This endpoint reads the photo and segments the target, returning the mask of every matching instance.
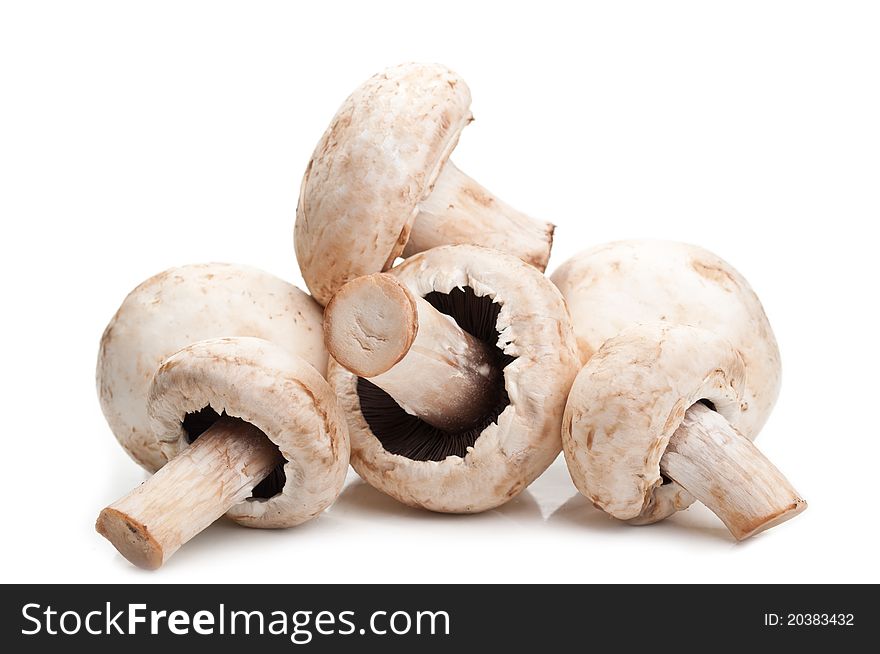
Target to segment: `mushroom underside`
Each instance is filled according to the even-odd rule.
[[[390,395],[367,379],[358,377],[357,392],[362,414],[372,432],[387,452],[405,457],[415,461],[442,461],[450,456],[464,457],[486,428],[497,421],[498,417],[510,403],[502,374],[499,378],[496,400],[476,424],[464,430],[448,431],[437,428],[404,410]],[[472,288],[466,286],[447,293],[432,291],[423,298],[440,312],[452,317],[463,330],[489,345],[496,356],[494,363],[501,371],[516,359],[498,348],[499,333],[496,326],[502,305],[489,297],[477,295]]]
[[[192,444],[218,420],[227,415],[224,410],[221,415],[209,405],[200,410],[186,414],[183,418],[181,425],[185,433],[187,443]],[[286,483],[286,475],[284,468],[287,461],[281,454],[280,449],[273,443],[278,450],[282,460],[265,479],[255,486],[248,501],[267,500],[281,493]]]

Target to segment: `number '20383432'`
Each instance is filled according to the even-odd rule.
[[[854,626],[854,614],[850,613],[790,613],[786,614],[770,613],[764,613],[764,626]]]

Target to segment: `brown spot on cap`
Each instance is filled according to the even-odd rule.
[[[720,286],[731,293],[738,285],[736,280],[729,271],[725,270],[723,266],[716,263],[707,262],[697,259],[692,259],[691,266],[695,272],[706,279]]]

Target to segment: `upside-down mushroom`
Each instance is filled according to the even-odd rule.
[[[448,161],[463,128],[472,121],[469,90],[463,79],[443,65],[410,63],[392,67],[370,78],[347,98],[316,147],[302,180],[295,227],[295,250],[303,277],[313,296],[324,306],[339,287],[356,277],[389,269],[399,255],[406,257],[434,247],[451,244],[475,244],[509,252],[543,271],[549,258],[554,226],[524,215],[498,199]]]
[[[352,466],[368,483],[406,504],[442,512],[468,513],[496,507],[518,494],[554,460],[560,450],[559,427],[565,400],[578,366],[576,347],[564,301],[552,284],[535,268],[510,255],[475,246],[458,245],[433,249],[412,257],[390,271],[353,280],[338,292],[325,310],[325,339],[331,355],[328,376],[348,420],[352,444]]]
[[[657,241],[622,241],[594,248],[569,259],[551,276],[568,303],[585,368],[578,375],[567,404],[562,434],[564,452],[574,484],[589,500],[615,517],[638,524],[660,521],[698,499],[717,514],[736,538],[741,540],[799,514],[807,504],[782,475],[751,443],[768,417],[778,393],[781,372],[777,343],[760,302],[744,278],[725,261],[701,248],[681,243]]]

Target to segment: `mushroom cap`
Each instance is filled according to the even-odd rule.
[[[347,98],[317,145],[303,177],[295,224],[295,249],[302,275],[313,296],[324,306],[339,287],[358,276],[387,270],[402,252],[422,200],[430,193],[439,173],[457,143],[462,130],[471,120],[469,88],[457,74],[442,65],[410,63],[393,67],[370,78]]]
[[[566,299],[576,333],[582,362],[586,362],[608,339],[635,324],[657,321],[701,327],[724,337],[741,353],[747,372],[745,398],[747,416],[742,423],[742,433],[752,440],[757,435],[770,413],[778,395],[781,378],[780,354],[773,332],[760,301],[743,276],[718,256],[694,245],[669,241],[631,240],[610,243],[584,251],[561,265],[551,277]]]
[[[574,336],[564,302],[558,291],[537,269],[510,255],[476,246],[458,245],[437,248],[415,255],[388,272],[420,298],[434,291],[444,293],[469,286],[477,296],[488,296],[501,306],[496,323],[499,334],[497,347],[515,359],[504,368],[504,383],[510,402],[494,422],[485,428],[464,457],[449,456],[440,461],[418,461],[386,451],[365,420],[357,390],[358,377],[330,359],[328,377],[348,421],[352,447],[352,466],[369,484],[406,504],[440,512],[462,513],[483,511],[503,504],[519,493],[553,462],[562,447],[559,436],[565,400],[579,365]]]
[[[695,499],[675,482],[662,483],[659,462],[674,432],[680,425],[688,408],[705,399],[741,433],[750,416],[745,407],[746,368],[739,352],[726,340],[713,332],[689,326],[656,322],[633,326],[605,342],[579,373],[572,387],[565,410],[562,431],[563,448],[571,477],[579,491],[599,507],[618,519],[642,523],[656,522],[690,505]]]
[[[157,446],[147,415],[147,395],[152,378],[162,361],[181,348],[196,341],[225,336],[252,336],[266,339],[305,359],[323,375],[326,371],[327,355],[322,336],[322,309],[312,298],[294,286],[256,268],[222,263],[209,263],[184,266],[167,270],[142,283],[128,295],[108,325],[102,337],[97,365],[97,386],[102,410],[116,438],[131,457],[152,473],[167,463],[168,458]]]
[[[267,528],[291,527],[314,518],[333,503],[342,489],[349,461],[349,446],[345,421],[328,384],[312,365],[282,347],[258,338],[239,337],[199,341],[175,353],[160,365],[150,387],[148,405],[155,445],[169,461],[188,446],[189,438],[182,424],[186,415],[210,406],[217,413],[239,418],[259,428],[280,450],[287,462],[284,466],[286,482],[279,494],[265,500],[252,498],[235,506],[226,515],[244,526]]]

